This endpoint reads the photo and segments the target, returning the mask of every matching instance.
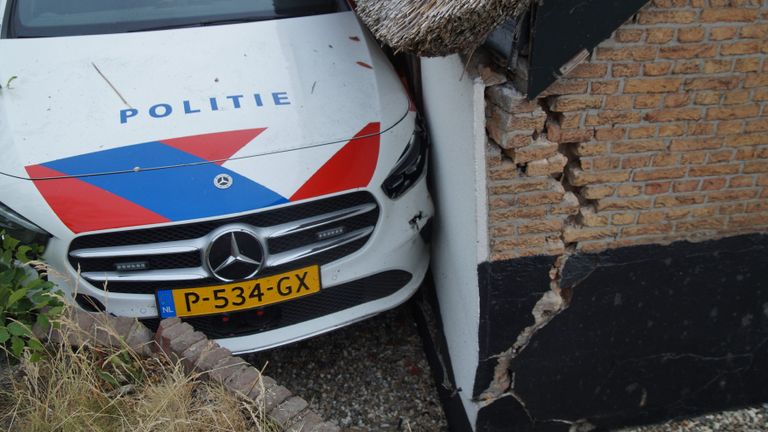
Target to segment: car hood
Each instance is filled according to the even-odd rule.
[[[380,133],[393,127],[409,113],[409,100],[390,64],[351,11],[326,15],[226,25],[119,34],[50,38],[0,40],[0,86],[0,149],[0,173],[21,178],[40,178],[96,175],[206,163],[216,163],[344,142],[363,133]]]

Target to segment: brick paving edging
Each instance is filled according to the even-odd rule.
[[[225,388],[249,398],[263,407],[265,413],[286,431],[295,432],[336,432],[340,430],[337,425],[324,419],[308,407],[306,401],[261,372],[214,341],[209,340],[203,333],[195,331],[193,327],[177,318],[164,319],[154,334],[135,318],[116,317],[102,313],[91,313],[73,309],[68,317],[82,332],[67,332],[67,343],[78,346],[89,342],[103,346],[117,346],[125,344],[138,353],[145,356],[164,354],[180,362],[187,372],[199,373],[206,378],[222,384]],[[42,339],[62,342],[63,336],[58,330],[35,328],[35,333]]]

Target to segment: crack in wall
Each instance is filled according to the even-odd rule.
[[[594,426],[585,419],[574,420],[554,419],[536,419],[527,405],[524,397],[515,390],[515,374],[512,370],[513,362],[529,345],[538,332],[569,307],[574,288],[581,280],[568,282],[569,286],[563,286],[563,270],[568,259],[577,250],[579,239],[568,235],[568,230],[579,230],[586,227],[582,215],[594,209],[594,201],[586,198],[569,174],[569,167],[581,168],[582,161],[576,147],[579,141],[572,141],[561,134],[562,114],[550,110],[551,98],[543,97],[530,102],[517,98],[515,93],[500,89],[498,94],[488,94],[486,99],[490,120],[498,120],[493,117],[494,106],[503,106],[507,113],[495,115],[512,116],[527,126],[528,116],[536,118],[536,111],[526,114],[533,108],[524,108],[518,111],[512,101],[524,107],[528,104],[536,104],[546,117],[542,122],[528,130],[524,127],[512,133],[519,135],[530,133],[528,144],[500,144],[509,137],[497,129],[489,128],[489,141],[497,146],[500,167],[513,165],[509,179],[548,178],[559,186],[546,192],[560,190],[562,197],[559,203],[550,202],[551,207],[546,216],[549,220],[561,219],[561,226],[547,240],[547,245],[540,253],[555,255],[556,259],[549,272],[550,287],[537,301],[530,312],[534,321],[517,335],[514,345],[490,358],[496,360],[493,376],[486,389],[473,400],[480,410],[501,399],[509,397],[515,399],[532,423],[553,422],[570,424],[570,431],[578,432],[593,430]],[[547,153],[546,146],[556,144],[554,155]],[[531,190],[521,188],[520,192],[527,192]],[[520,255],[513,252],[510,256]]]
[[[515,358],[528,346],[535,334],[547,325],[559,314],[567,308],[571,300],[573,290],[569,287],[561,287],[562,271],[568,258],[567,254],[557,256],[555,263],[550,270],[550,290],[544,293],[534,306],[531,312],[535,322],[526,328],[518,335],[514,344],[507,350],[494,356],[497,360],[493,379],[487,388],[475,400],[479,408],[485,407],[504,397],[512,397],[516,399],[531,420],[535,420],[529,411],[523,398],[515,392],[514,380],[515,376],[511,371],[511,365]]]
[[[580,195],[580,188],[572,184],[566,172],[566,167],[573,164],[580,165],[579,157],[572,148],[572,143],[559,143],[556,153],[565,157],[567,161],[558,172],[550,172],[548,176],[561,185],[564,192],[563,203],[568,193],[575,195],[578,202],[578,209],[574,214],[562,214],[563,224],[559,231],[559,237],[562,242],[564,253],[558,255],[549,273],[550,281],[550,289],[541,296],[532,309],[533,323],[524,329],[518,334],[514,344],[508,349],[491,357],[497,360],[493,377],[488,386],[474,401],[481,409],[502,398],[511,397],[517,401],[532,422],[537,421],[530,412],[523,397],[515,391],[515,375],[511,370],[511,366],[517,356],[524,351],[538,331],[544,328],[558,315],[568,308],[572,297],[572,286],[565,287],[561,286],[563,269],[569,257],[576,249],[577,243],[566,241],[565,231],[567,227],[580,226],[579,215],[583,207],[592,205]],[[537,101],[546,118],[543,128],[539,130],[534,129],[531,138],[534,142],[542,137],[553,142],[558,142],[554,135],[558,134],[559,124],[558,114],[551,111],[546,98],[542,98]],[[501,152],[501,159],[515,164],[518,177],[530,177],[527,166],[530,162],[517,163],[505,152]],[[544,420],[566,422],[573,425],[584,425],[586,421]],[[577,430],[591,430],[589,429],[573,429]]]

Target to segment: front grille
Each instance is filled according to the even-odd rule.
[[[406,285],[413,278],[409,272],[398,270],[391,270],[348,283],[322,290],[317,294],[254,310],[219,315],[182,319],[210,338],[223,338],[247,335],[280,328],[317,318],[391,295]],[[155,332],[160,320],[153,318],[140,320]]]
[[[251,226],[264,240],[266,260],[259,276],[278,273],[310,264],[326,264],[353,253],[363,247],[370,237],[378,220],[379,208],[373,196],[367,192],[355,192],[324,199],[219,220],[81,236],[73,240],[69,249],[69,262],[92,286],[120,293],[152,294],[158,289],[205,286],[221,282],[213,276],[204,263],[204,252],[210,241],[212,232],[225,225],[234,224]],[[343,226],[343,231],[321,240],[318,235]],[[118,269],[118,264],[139,264],[141,268],[129,271]]]

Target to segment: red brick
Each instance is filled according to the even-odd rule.
[[[680,78],[657,78],[655,79],[630,79],[626,81],[624,88],[624,93],[640,93],[644,94],[651,93],[658,93],[677,92],[683,80]]]
[[[753,228],[757,226],[761,226],[768,225],[768,213],[754,213],[756,214],[742,215],[732,215],[728,225],[730,226]]]
[[[640,41],[644,33],[643,30],[637,29],[626,29],[620,28],[615,32],[614,37],[616,41],[623,43],[632,42],[636,42]]]
[[[670,182],[654,182],[646,184],[644,191],[646,195],[655,195],[668,192],[670,188],[671,184]]]
[[[723,136],[726,135],[742,134],[744,127],[744,120],[732,120],[730,121],[722,121],[718,122],[717,129],[717,135]]]
[[[558,232],[562,230],[563,220],[559,219],[553,220],[538,220],[522,223],[518,226],[518,233],[522,235],[537,233]]]
[[[750,105],[743,105],[717,108],[719,107],[708,108],[706,116],[707,120],[729,120],[734,119],[754,117],[758,115],[760,111],[760,106],[756,104]]]
[[[675,139],[671,141],[670,150],[675,152],[682,151],[700,150],[707,149],[716,149],[722,147],[722,139],[716,138],[685,138],[681,139]]]
[[[686,192],[691,192],[696,190],[699,188],[700,180],[682,180],[680,181],[675,181],[673,185],[673,190],[675,193]]]
[[[488,190],[492,195],[515,194],[525,192],[541,190],[550,190],[552,179],[522,177],[517,179],[492,183]]]
[[[625,95],[620,95],[616,96],[608,96],[605,98],[603,108],[609,110],[622,110],[631,109],[633,106],[633,96]],[[766,94],[768,98],[768,91]]]
[[[671,166],[678,165],[679,161],[679,154],[664,152],[666,153],[659,153],[654,155],[652,159],[652,166],[657,167],[666,167]]]
[[[671,108],[676,108],[688,105],[690,101],[690,93],[677,93],[675,94],[670,94],[664,97],[664,107]]]
[[[660,106],[662,99],[662,95],[637,95],[635,101],[635,108],[645,109],[652,108],[657,108]]]
[[[657,132],[657,127],[654,125],[648,125],[646,126],[641,126],[629,129],[627,134],[628,138],[633,139],[650,138],[655,136]]]
[[[656,56],[658,47],[653,46],[641,46],[643,47],[620,48],[616,48],[598,47],[595,57],[597,60],[604,61],[646,61],[653,60]]]
[[[658,110],[647,113],[644,118],[647,121],[658,122],[662,122],[686,120],[699,120],[702,116],[702,110],[697,108],[679,108],[675,109]]]
[[[703,203],[706,197],[699,193],[691,194],[664,195],[656,196],[654,204],[655,208],[666,207],[676,207],[694,205]]]
[[[726,137],[725,145],[733,147],[747,146],[758,145],[763,145],[768,144],[768,134],[760,133],[755,133],[751,134],[746,134],[731,136]]]
[[[613,77],[631,77],[638,76],[640,72],[641,65],[637,63],[612,63],[611,68],[611,73]]]
[[[740,41],[721,45],[720,50],[720,55],[726,56],[729,55],[740,55],[753,54],[760,53],[761,49],[761,43],[757,41]]]
[[[706,191],[719,190],[724,188],[726,183],[726,178],[709,178],[711,179],[706,179],[702,181],[701,190]]]
[[[636,171],[633,176],[634,181],[658,180],[661,179],[673,179],[683,177],[686,172],[686,167],[674,167],[672,168],[649,169]]]
[[[669,42],[673,39],[674,35],[674,29],[670,28],[649,28],[647,32],[647,43],[658,44],[665,44]]]
[[[663,23],[684,24],[693,23],[696,19],[696,12],[692,10],[677,9],[667,10],[655,10],[643,9],[639,14],[638,22],[641,24],[659,24]]]
[[[705,23],[734,22],[751,22],[756,20],[760,12],[758,9],[728,8],[722,8],[718,9],[714,8],[703,9],[700,16],[700,21]]]
[[[611,149],[614,153],[624,154],[627,153],[636,153],[665,150],[666,146],[665,142],[662,140],[632,140],[628,141],[618,142],[612,144]]]
[[[691,221],[684,221],[676,223],[675,230],[679,232],[687,232],[685,231],[700,232],[703,230],[714,230],[723,228],[725,224],[725,218],[708,218],[706,219],[702,219]]]
[[[582,188],[580,193],[584,198],[592,200],[596,199],[603,198],[613,195],[615,191],[615,187],[608,185],[604,185],[587,185]]]
[[[521,164],[540,159],[545,159],[554,155],[557,151],[558,144],[544,139],[539,139],[530,145],[523,147],[510,150],[507,153],[516,164]]]
[[[714,59],[710,60],[705,60],[704,65],[703,71],[707,74],[712,74],[730,72],[733,66],[733,60],[729,59]]]
[[[626,130],[622,128],[616,127],[618,128],[603,128],[595,130],[595,140],[619,140],[624,138]]]
[[[694,166],[689,168],[688,175],[692,177],[718,176],[738,173],[741,168],[741,164],[711,164],[713,165]]]
[[[710,123],[697,123],[691,124],[689,135],[694,136],[709,136],[714,135],[715,130],[716,122],[712,122]]]
[[[701,91],[695,93],[695,97],[694,100],[696,104],[701,105],[712,105],[719,104],[721,99],[722,93],[714,91]]]
[[[724,105],[729,105],[744,104],[750,101],[750,90],[734,90],[726,93],[723,102]]]
[[[710,151],[707,163],[715,163],[728,162],[733,159],[734,152],[731,148],[717,151],[711,152]]]
[[[717,191],[709,193],[707,197],[708,202],[715,202],[730,201],[730,202],[746,200],[754,198],[757,196],[758,192],[757,190],[747,189],[738,189],[736,190],[731,190]]]
[[[604,198],[597,201],[596,207],[598,212],[612,210],[634,210],[651,208],[653,205],[653,199],[649,198]]]
[[[599,81],[592,81],[590,85],[590,93],[594,95],[607,95],[617,93],[619,89],[620,81],[608,80],[603,80]]]
[[[710,78],[695,78],[687,79],[684,84],[685,90],[729,90],[737,87],[739,83],[739,78],[731,76],[730,77]]]
[[[748,58],[739,58],[735,59],[734,64],[734,72],[756,72],[760,70],[760,66],[762,59],[759,57],[750,57]]]
[[[717,41],[733,39],[737,35],[738,31],[738,27],[715,27],[710,29],[709,39],[713,41]]]
[[[608,144],[604,143],[592,142],[586,143],[579,143],[573,147],[574,153],[578,156],[592,156],[607,153],[608,151]]]
[[[768,86],[768,74],[762,73],[751,73],[746,75],[746,78],[744,82],[744,88],[761,87]]]
[[[549,107],[552,111],[559,112],[580,111],[580,110],[601,108],[603,98],[599,96],[585,96],[581,95],[579,96],[556,96],[548,99]]]
[[[740,176],[735,176],[729,179],[728,187],[731,188],[753,187],[755,182],[755,177],[752,175],[742,175]]]
[[[660,63],[647,63],[643,65],[643,74],[646,76],[656,76],[667,75],[671,71],[672,67],[672,62],[662,62]]]
[[[567,158],[560,153],[545,160],[538,160],[530,162],[526,165],[526,174],[530,176],[540,176],[554,174],[562,172],[564,167],[567,162]],[[521,196],[521,205],[523,199]]]
[[[768,173],[768,160],[758,160],[754,161],[748,161],[744,163],[743,173]]]
[[[621,197],[632,197],[637,196],[641,194],[643,190],[642,186],[638,184],[622,184],[616,188],[616,196]]]
[[[709,44],[685,44],[687,45],[671,46],[664,46],[659,48],[658,57],[668,59],[685,59],[714,57],[717,53],[716,46]]]
[[[588,63],[581,63],[576,68],[569,72],[567,76],[570,78],[598,78],[603,77],[607,75],[608,68],[608,64],[602,63],[604,64]]]
[[[622,182],[628,180],[631,174],[625,170],[619,171],[593,172],[586,172],[575,166],[567,166],[566,172],[571,184],[575,186],[584,186],[588,184],[601,183],[607,183]]]
[[[681,154],[681,165],[697,165],[705,163],[707,156],[707,152],[703,151],[698,151],[694,152],[689,152]]]
[[[674,137],[681,136],[686,134],[686,128],[684,123],[670,123],[666,124],[663,124],[659,126],[658,136],[662,137]]]
[[[768,131],[768,117],[764,117],[756,120],[751,120],[747,121],[745,127],[744,131],[748,133],[757,132],[764,132]]]
[[[697,74],[702,72],[702,60],[679,60],[674,63],[673,72],[675,74]]]
[[[645,167],[650,166],[651,160],[651,156],[626,156],[622,161],[621,167],[624,169],[631,169]]]
[[[746,38],[763,39],[768,37],[768,24],[764,23],[748,25],[741,28],[739,33],[741,38]]]
[[[588,85],[588,81],[581,79],[559,79],[549,86],[540,96],[558,95],[577,94],[581,94],[587,91]]]
[[[572,243],[587,240],[614,237],[617,233],[618,229],[614,227],[592,228],[585,228],[569,227],[571,226],[565,228],[563,234],[563,238],[566,243]]]
[[[692,27],[688,28],[682,28],[678,29],[677,37],[678,41],[684,43],[695,42],[699,42],[703,40],[705,35],[705,28],[701,27]]]
[[[627,124],[638,123],[642,117],[641,113],[618,110],[601,110],[595,115],[588,115],[585,119],[585,125],[588,126],[614,125],[615,124]]]

